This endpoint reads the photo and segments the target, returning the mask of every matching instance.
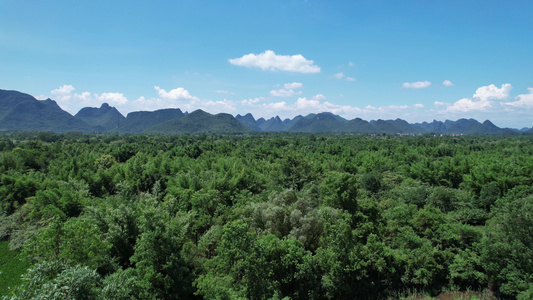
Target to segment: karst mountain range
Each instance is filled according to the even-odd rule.
[[[164,134],[195,134],[199,133],[238,134],[257,132],[295,132],[314,133],[335,132],[340,133],[385,134],[494,134],[533,133],[533,129],[529,128],[517,129],[496,127],[491,121],[487,120],[482,123],[474,119],[466,119],[412,123],[400,119],[367,121],[360,118],[349,120],[329,112],[315,113],[304,116],[299,115],[291,119],[282,119],[277,116],[269,119],[260,118],[256,119],[250,114],[232,116],[226,112],[214,115],[201,110],[197,110],[189,113],[176,108],[131,112],[125,117],[114,107],[104,103],[99,107],[85,107],[74,116],[60,108],[56,102],[50,99],[38,100],[31,95],[16,91],[0,90],[0,131],[19,130],[62,132],[72,131],[91,132],[100,132]]]

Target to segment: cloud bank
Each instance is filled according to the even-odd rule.
[[[103,103],[107,103],[118,108],[121,113],[127,113],[133,111],[152,111],[160,109],[173,108],[178,108],[188,111],[193,111],[197,109],[202,109],[213,113],[226,112],[232,112],[236,109],[234,101],[225,99],[217,101],[201,99],[195,96],[191,95],[189,91],[182,87],[175,88],[168,91],[158,86],[153,86],[158,96],[156,97],[146,98],[143,96],[133,100],[126,98],[123,93],[106,92],[101,94],[87,92],[75,93],[75,88],[71,85],[64,85],[51,91],[51,97],[57,102],[60,107],[73,115],[77,113],[81,108],[88,107],[99,107]]]
[[[310,113],[330,112],[348,119],[352,119],[358,117],[369,120],[374,119],[392,119],[401,118],[411,122],[429,121],[433,119],[443,120],[447,119],[472,118],[480,120],[490,119],[491,121],[513,127],[518,125],[529,127],[533,126],[533,88],[528,88],[526,93],[520,94],[514,98],[510,96],[513,87],[508,83],[503,84],[499,87],[493,84],[488,85],[477,88],[471,97],[463,98],[454,102],[436,101],[432,105],[428,103],[419,103],[408,105],[401,103],[377,107],[372,105],[338,104],[319,93],[311,97],[303,95],[302,89],[304,86],[302,82],[291,82],[283,84],[279,89],[272,89],[267,96],[261,96],[242,99],[226,99],[218,100],[202,99],[192,94],[182,86],[168,90],[154,85],[153,96],[134,99],[129,99],[122,93],[114,92],[94,93],[86,92],[77,93],[73,85],[63,85],[50,91],[50,98],[54,99],[65,110],[72,114],[76,114],[82,107],[98,107],[105,102],[116,107],[123,114],[133,111],[151,111],[168,108],[178,108],[190,112],[200,108],[211,113],[223,112],[237,114],[252,113],[256,118],[261,117],[269,118],[278,115],[283,118],[291,118],[297,115],[306,115]],[[278,98],[288,98],[280,102]],[[41,100],[47,96],[40,96]]]

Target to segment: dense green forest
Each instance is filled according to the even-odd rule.
[[[533,136],[471,136],[451,137],[382,135],[378,136],[281,134],[168,136],[146,135],[91,135],[72,132],[61,134],[27,132],[0,135],[0,234],[3,256],[12,255],[10,270],[0,270],[0,286],[6,298],[21,299],[379,299],[396,298],[410,291],[434,296],[443,290],[485,290],[502,299],[533,299]],[[17,274],[8,287],[2,277],[7,274]]]

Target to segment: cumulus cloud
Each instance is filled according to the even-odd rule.
[[[128,101],[126,97],[121,93],[103,93],[100,95],[95,95],[95,96],[99,101],[108,103],[112,105],[123,105],[127,103]],[[89,93],[87,92],[86,96],[89,97]]]
[[[71,100],[74,98],[80,98],[78,94],[72,94],[75,89],[72,85],[63,85],[58,88],[51,91],[51,98],[53,98],[58,104],[59,105],[63,107],[68,111],[69,111]],[[81,97],[85,104],[86,101],[87,103],[87,92],[81,93]],[[42,96],[42,98],[47,98],[44,96]]]
[[[81,93],[75,93],[75,88],[71,85],[63,85],[58,88],[50,91],[51,96],[58,104],[61,107],[72,114],[74,114],[80,109],[87,106],[100,106],[103,102],[111,104],[109,105],[119,106],[128,103],[128,99],[121,93],[115,93],[111,92],[99,94],[92,94],[86,91]]]
[[[496,87],[494,84],[492,84],[488,86],[484,86],[477,89],[476,92],[473,97],[484,101],[489,100],[500,100],[505,99],[509,97],[509,94],[512,88],[511,84],[507,83],[508,84],[503,84],[501,88]]]
[[[405,88],[420,89],[429,87],[431,84],[431,82],[427,81],[421,81],[417,82],[411,82],[413,83],[406,82],[402,84],[402,87]]]
[[[57,89],[55,89],[51,91],[51,94],[57,97],[70,97],[72,92],[76,89],[71,85],[64,85],[62,86],[61,86]]]
[[[511,84],[503,84],[501,88],[496,87],[493,83],[490,85],[481,87],[477,89],[475,94],[470,98],[463,98],[452,104],[448,103],[439,102],[435,102],[435,105],[444,106],[447,112],[464,113],[474,111],[487,111],[493,108],[498,107],[498,103],[495,102],[499,100],[504,100],[509,98],[509,94],[512,88]]]
[[[340,73],[337,73],[331,76],[334,78],[340,80],[345,79],[347,81],[356,81],[356,79],[352,77],[348,77],[342,72],[338,72]]]
[[[466,112],[478,110],[481,111],[486,110],[492,106],[490,102],[491,101],[482,100],[474,98],[464,98],[450,105],[448,105],[446,110],[452,112]]]
[[[265,52],[258,54],[250,53],[238,58],[229,59],[230,63],[237,66],[252,67],[258,67],[264,70],[268,70],[273,71],[277,70],[304,73],[319,73],[321,70],[319,66],[315,65],[313,60],[308,60],[300,54],[294,55],[279,55],[271,50],[266,50]]]
[[[154,110],[168,108],[179,108],[186,111],[193,111],[199,109],[205,110],[212,113],[227,112],[231,112],[236,109],[235,102],[230,100],[225,99],[217,101],[202,99],[195,96],[191,95],[189,91],[182,87],[175,88],[168,91],[157,86],[153,86],[159,97],[147,99],[142,97],[137,100],[132,102],[130,107],[134,107],[137,109],[150,110]]]
[[[302,92],[300,91],[294,91],[294,89],[298,89],[303,87],[303,84],[299,82],[295,82],[291,83],[285,83],[282,89],[275,90],[271,90],[269,94],[275,97],[289,97],[302,94]]]
[[[419,109],[425,108],[426,107],[422,104],[414,104],[414,108]]]
[[[181,87],[167,91],[157,86],[154,86],[155,90],[157,91],[159,96],[164,99],[173,100],[197,100],[197,98],[190,95],[190,93],[185,89]]]
[[[293,83],[288,83],[284,84],[284,89],[288,89],[286,90],[293,89],[298,89],[303,87],[303,84],[299,82],[291,82]]]
[[[533,108],[533,88],[528,88],[529,93],[527,94],[522,94],[515,97],[515,101],[509,102],[501,102],[502,105],[510,106],[515,107],[529,108]]]
[[[455,85],[449,80],[444,80],[442,84],[447,87],[451,87]]]

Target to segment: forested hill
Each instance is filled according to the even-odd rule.
[[[0,130],[31,130],[59,132],[68,131],[91,131],[96,128],[79,119],[74,117],[59,107],[55,101],[48,99],[40,101],[29,95],[14,91],[0,90]]]
[[[410,134],[422,134],[426,133],[443,134],[508,134],[522,132],[532,133],[533,129],[524,129],[520,130],[498,127],[488,120],[482,123],[473,119],[465,119],[427,122],[411,124],[402,119],[390,120],[375,120],[367,121],[360,118],[348,120],[328,112],[316,113],[283,120],[277,116],[267,120],[262,118],[256,120],[251,114],[232,116],[228,114],[219,114],[215,116],[200,110],[193,116],[188,116],[179,109],[163,109],[150,112],[143,111],[130,113],[125,117],[115,108],[103,103],[100,108],[92,107],[83,108],[74,117],[63,110],[51,99],[40,101],[29,95],[15,91],[0,90],[0,130],[28,130],[62,132],[69,131],[96,132],[138,133],[179,134],[210,133],[244,133],[257,131],[268,132],[299,132],[316,133],[320,132]]]
[[[231,115],[221,113],[216,115],[212,115],[201,110],[197,110],[181,118],[169,120],[150,127],[143,131],[145,133],[166,133],[185,134],[190,133],[194,134],[201,133],[209,133],[226,134],[245,133],[251,131],[239,122]]]

